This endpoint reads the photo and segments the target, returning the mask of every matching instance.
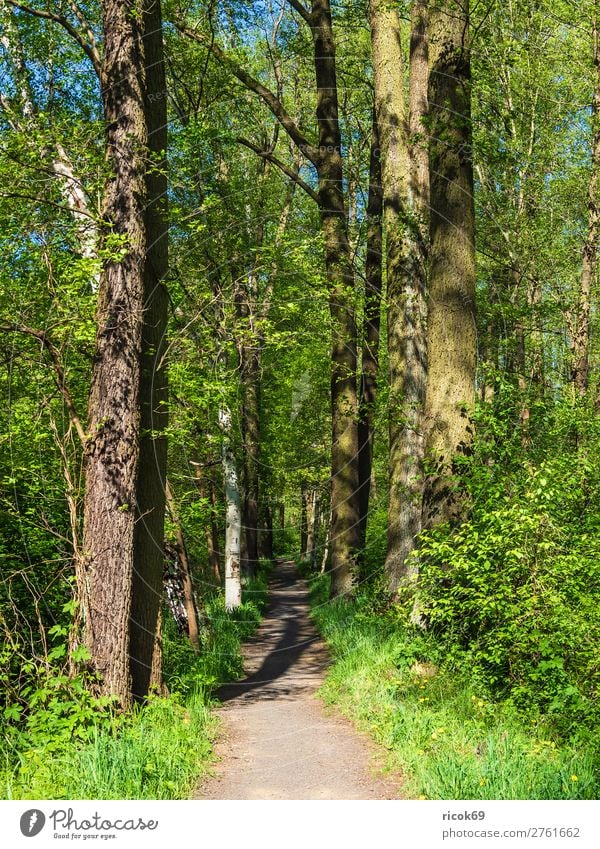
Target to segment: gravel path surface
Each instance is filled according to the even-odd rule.
[[[246,678],[222,688],[217,694],[223,704],[219,711],[223,726],[216,749],[219,760],[214,775],[205,781],[194,795],[199,799],[399,799],[399,781],[383,777],[377,768],[375,747],[340,716],[328,715],[315,693],[323,680],[328,661],[328,654],[309,617],[308,589],[305,582],[296,578],[293,563],[281,563],[274,571],[270,584],[270,604],[260,627],[244,649]]]

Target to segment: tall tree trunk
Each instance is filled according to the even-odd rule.
[[[427,115],[428,55],[427,20],[428,0],[418,0],[412,4],[409,65],[408,172],[407,222],[405,228],[405,261],[398,265],[398,272],[403,274],[403,279],[396,279],[394,264],[388,279],[388,345],[390,352],[390,448],[389,471],[388,544],[385,567],[388,588],[394,593],[403,581],[413,581],[417,575],[417,562],[409,559],[421,529],[423,487],[424,435],[424,412],[427,375],[426,302],[429,212],[429,165],[424,120]]]
[[[592,24],[594,86],[591,121],[592,129],[592,157],[587,199],[588,213],[588,231],[583,251],[578,303],[577,317],[572,340],[572,363],[571,378],[577,392],[583,396],[587,393],[589,378],[589,354],[591,295],[597,260],[597,245],[600,234],[600,211],[598,199],[598,179],[600,171],[600,1],[594,0]]]
[[[134,536],[134,564],[132,606],[130,624],[130,648],[133,695],[138,699],[144,698],[151,686],[159,692],[162,687],[160,658],[153,660],[153,652],[160,649],[160,643],[152,635],[157,632],[162,594],[163,552],[167,462],[168,387],[165,357],[168,309],[168,293],[164,282],[168,272],[167,143],[167,103],[160,0],[144,0],[145,24],[143,43],[145,70],[145,103],[148,132],[148,148],[147,171],[148,201],[145,208],[145,221],[147,240],[144,274],[144,321],[142,330],[140,463],[136,504],[137,518]]]
[[[219,411],[219,424],[223,434],[223,445],[222,449],[226,507],[225,556],[225,605],[227,610],[231,611],[241,605],[241,578],[240,545],[242,534],[242,526],[241,503],[238,476],[234,451],[231,442],[231,413],[224,408]]]
[[[374,108],[373,113],[370,153],[369,182],[367,209],[367,233],[365,275],[365,297],[363,327],[363,342],[358,424],[358,465],[359,529],[358,550],[362,553],[365,549],[372,470],[374,424],[374,411],[377,394],[377,382],[379,366],[379,348],[381,301],[383,236],[382,229],[382,218],[383,200],[381,180],[381,154],[376,112]]]
[[[319,134],[318,176],[319,180],[319,203],[325,250],[326,270],[330,293],[330,310],[332,322],[331,374],[332,446],[331,483],[332,523],[331,528],[331,546],[332,596],[348,595],[352,590],[356,574],[356,554],[358,546],[358,499],[357,366],[356,325],[353,307],[354,285],[344,197],[341,140],[339,125],[335,49],[329,0],[313,0],[311,18],[317,91],[317,115]]]
[[[152,97],[161,88],[162,38],[159,2],[141,4],[137,16],[117,0],[103,0],[104,53],[101,82],[112,177],[107,188],[104,213],[106,245],[111,249],[126,246],[124,257],[105,261],[99,288],[96,346],[89,401],[84,508],[84,561],[77,567],[84,641],[90,651],[93,668],[101,676],[103,692],[115,695],[124,707],[130,706],[132,695],[145,696],[152,681],[153,659],[161,594],[164,508],[164,485],[155,486],[148,467],[164,480],[164,440],[141,436],[150,419],[159,433],[167,412],[159,409],[154,417],[154,406],[165,400],[162,372],[154,377],[159,389],[150,398],[151,372],[162,336],[163,318],[160,308],[166,251],[166,226],[164,220],[164,177],[148,166],[149,150],[163,150],[166,122],[151,113],[165,100]],[[145,541],[159,529],[157,551],[151,553],[148,564],[136,554],[150,548]],[[150,360],[149,341],[159,339]]]
[[[469,37],[468,30],[469,2],[464,0],[459,3],[441,0],[431,12],[430,43],[433,53],[429,86],[431,205],[428,340],[428,379],[426,401],[426,453],[429,466],[424,495],[424,521],[428,526],[451,520],[459,520],[464,512],[464,500],[456,485],[456,459],[469,452],[473,434],[469,411],[474,402],[476,355],[474,220],[471,126]]]
[[[260,435],[260,350],[258,340],[253,344],[244,346],[244,353],[241,374],[243,399],[242,406],[242,429],[244,445],[244,528],[246,544],[245,549],[245,571],[250,578],[254,575],[258,566],[258,519],[259,485]]]
[[[422,125],[427,99],[424,89],[427,79],[426,3],[415,3],[412,13],[410,111],[408,117],[404,99],[401,36],[398,13],[382,0],[371,0],[370,16],[374,73],[375,101],[382,143],[382,170],[386,251],[390,393],[389,433],[390,437],[389,475],[388,542],[385,570],[389,589],[395,591],[406,574],[406,558],[411,551],[420,528],[423,446],[423,413],[426,375],[425,288],[426,239],[424,230],[427,219],[428,187],[423,160]],[[414,134],[414,140],[409,145],[409,128]]]

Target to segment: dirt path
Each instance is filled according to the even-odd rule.
[[[224,705],[219,709],[224,728],[216,751],[220,759],[215,775],[204,782],[194,797],[204,799],[382,799],[399,798],[397,783],[379,776],[373,762],[374,747],[341,718],[327,715],[322,704],[314,695],[323,679],[328,660],[327,650],[319,639],[309,616],[308,590],[304,581],[296,580],[292,563],[282,563],[275,571],[270,584],[270,604],[263,622],[244,650],[246,679],[222,688],[217,694]]]

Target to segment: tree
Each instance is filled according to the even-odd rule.
[[[382,167],[386,245],[386,264],[389,372],[390,377],[388,541],[385,569],[388,586],[394,592],[407,573],[407,558],[413,548],[421,526],[423,447],[423,412],[426,378],[425,302],[427,239],[425,232],[428,218],[428,182],[424,159],[426,149],[422,140],[426,103],[427,70],[426,3],[413,3],[410,60],[409,109],[405,102],[403,74],[404,65],[398,12],[382,2],[371,0],[370,11],[376,109],[382,144]]]
[[[105,259],[100,280],[96,344],[88,409],[88,442],[86,447],[83,558],[77,569],[83,640],[91,655],[91,664],[101,677],[103,691],[116,696],[123,706],[129,706],[132,697],[143,698],[152,686],[161,686],[160,650],[157,632],[162,583],[166,466],[166,446],[164,434],[167,412],[164,342],[166,323],[166,294],[164,286],[167,264],[166,189],[166,110],[160,2],[138,2],[134,12],[119,0],[106,0],[102,3],[104,50],[100,75],[108,137],[107,150],[113,171],[106,194],[103,218]]]
[[[426,526],[461,518],[466,507],[456,484],[457,461],[468,453],[473,437],[471,414],[475,396],[476,338],[475,309],[475,254],[470,75],[469,12],[468,0],[444,0],[431,10],[430,23],[431,66],[429,88],[430,130],[430,174],[431,196],[429,286],[428,297],[428,377],[425,408],[427,476],[424,495],[424,522]]]
[[[589,372],[590,316],[591,309],[592,288],[597,262],[597,244],[600,233],[600,212],[598,194],[598,187],[600,163],[600,3],[595,0],[593,5],[591,26],[593,55],[594,83],[591,116],[591,165],[587,196],[588,218],[587,235],[583,249],[576,323],[574,329],[572,343],[572,361],[571,378],[578,393],[584,397],[588,388]]]

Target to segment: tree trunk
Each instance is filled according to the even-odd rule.
[[[186,627],[190,643],[195,650],[199,652],[199,634],[198,617],[189,561],[183,530],[180,522],[171,488],[167,479],[166,489],[167,506],[176,530],[176,539],[173,547],[177,560],[181,577],[181,586],[184,608],[186,616]]]
[[[470,89],[470,68],[468,24],[469,0],[463,0],[460,10],[451,0],[442,0],[431,12],[430,43],[433,50],[429,88],[431,201],[428,348],[429,369],[426,402],[426,451],[428,466],[424,497],[424,521],[427,526],[462,518],[465,509],[464,500],[456,485],[456,459],[469,452],[473,435],[470,413],[474,400],[476,356],[474,222]]]
[[[225,604],[226,610],[231,611],[241,605],[241,579],[240,546],[242,530],[241,502],[235,456],[231,443],[231,415],[228,409],[221,409],[219,413],[219,422],[223,435],[223,473],[225,485],[226,513],[225,554]]]
[[[391,591],[395,591],[406,574],[406,559],[414,546],[414,540],[420,529],[423,449],[423,413],[426,376],[425,287],[426,239],[424,232],[427,215],[428,190],[422,140],[422,122],[426,109],[427,54],[425,4],[415,3],[412,11],[410,111],[408,117],[404,99],[401,36],[398,13],[382,0],[371,0],[370,13],[374,73],[375,101],[382,145],[382,169],[386,250],[390,392],[389,432],[390,440],[389,471],[388,544],[385,568],[387,582]],[[409,145],[409,127],[415,137]]]
[[[354,279],[349,246],[344,195],[340,129],[338,121],[338,106],[335,49],[329,0],[313,0],[311,18],[317,91],[317,115],[319,134],[318,176],[319,180],[319,203],[325,250],[326,270],[330,293],[330,310],[332,322],[331,373],[332,444],[331,485],[332,520],[331,533],[332,584],[331,591],[333,597],[351,593],[356,575],[356,554],[358,546],[358,467],[357,398],[356,371],[357,367],[356,326],[353,307],[354,293]]]
[[[572,342],[572,363],[571,378],[577,392],[582,396],[586,395],[589,379],[589,352],[591,297],[597,259],[597,243],[600,236],[600,210],[598,200],[598,176],[600,171],[600,3],[596,0],[593,13],[592,26],[594,82],[591,122],[592,128],[592,156],[590,176],[588,186],[588,231],[583,250],[577,316]]]
[[[160,434],[167,412],[154,407],[166,399],[162,372],[153,376],[158,388],[150,398],[149,389],[160,344],[155,346],[152,361],[149,355],[150,340],[161,340],[164,324],[162,279],[166,262],[166,226],[164,220],[164,177],[148,166],[148,150],[164,150],[165,121],[152,111],[164,107],[164,97],[154,101],[153,94],[162,87],[162,36],[159,2],[142,6],[140,15],[133,16],[118,0],[103,0],[104,54],[101,83],[112,175],[106,191],[104,214],[106,248],[112,250],[125,247],[124,257],[105,261],[99,288],[96,346],[88,410],[89,439],[86,448],[86,487],[84,501],[84,561],[77,566],[84,643],[90,651],[92,668],[101,676],[101,691],[115,696],[124,708],[131,705],[132,690],[137,697],[145,696],[152,681],[153,657],[161,594],[164,508],[164,485],[154,485],[161,475],[164,482],[165,446]],[[141,429],[147,426],[152,419],[159,438],[142,437]],[[158,543],[147,564],[140,557],[148,551],[159,527]]]
[[[316,542],[317,522],[317,494],[316,489],[312,488],[307,490],[306,505],[306,546],[304,559],[312,563],[314,559],[315,546]]]
[[[301,484],[301,504],[300,527],[300,560],[306,560],[306,549],[308,536],[307,511],[308,490],[306,485],[303,481]]]
[[[145,102],[148,131],[148,151],[147,170],[148,202],[145,208],[145,222],[147,237],[144,274],[144,321],[142,330],[140,467],[138,475],[137,518],[134,536],[134,562],[132,606],[130,624],[130,647],[133,695],[137,699],[143,699],[151,686],[159,692],[163,686],[160,676],[161,664],[152,660],[153,651],[161,646],[152,636],[157,630],[162,596],[163,552],[167,461],[168,388],[165,357],[168,309],[168,293],[164,283],[168,270],[167,149],[167,105],[160,0],[145,0],[145,29],[143,41],[145,68]]]
[[[374,423],[374,412],[377,394],[377,381],[379,366],[379,346],[382,278],[382,252],[383,248],[382,217],[383,201],[381,181],[381,155],[376,113],[373,109],[372,134],[370,150],[369,185],[367,207],[367,235],[365,273],[365,298],[363,328],[363,343],[358,425],[358,465],[359,483],[358,487],[359,509],[358,549],[362,556],[366,543],[366,538],[372,470]]]
[[[429,176],[428,147],[424,137],[424,120],[427,115],[428,57],[427,22],[427,1],[418,0],[412,4],[409,68],[409,92],[407,200],[407,220],[405,231],[404,261],[398,263],[398,279],[395,274],[395,263],[391,264],[392,273],[388,275],[388,345],[390,353],[390,431],[388,541],[385,569],[388,588],[394,593],[402,583],[416,580],[418,570],[416,560],[408,560],[421,530],[423,487],[424,435],[424,412],[427,375],[426,302],[429,211]]]
[[[259,485],[260,433],[260,350],[258,340],[252,345],[244,345],[241,374],[243,400],[242,405],[242,428],[244,447],[244,477],[245,487],[244,498],[245,566],[244,572],[250,577],[255,575],[258,564],[258,519]]]

